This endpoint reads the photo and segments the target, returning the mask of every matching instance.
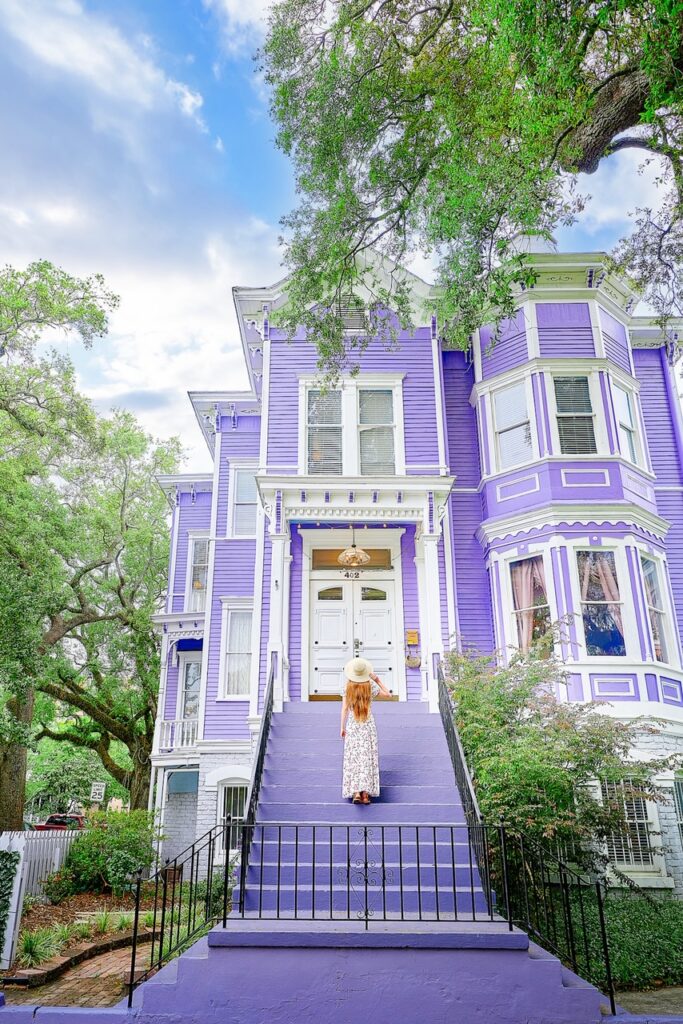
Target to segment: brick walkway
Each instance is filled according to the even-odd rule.
[[[128,947],[102,954],[75,967],[52,982],[29,989],[13,986],[2,989],[7,1005],[29,1004],[34,1005],[76,1006],[104,1007],[113,1006],[125,996],[124,980],[130,968],[131,949]],[[143,946],[138,949],[138,968],[143,969],[148,965],[149,949]]]

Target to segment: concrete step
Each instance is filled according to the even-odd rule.
[[[277,720],[283,715],[289,718],[300,717],[323,717],[335,714],[339,715],[341,706],[341,699],[332,701],[291,701],[285,702],[282,712],[276,712],[273,717],[273,721]],[[429,706],[427,702],[419,701],[383,701],[375,700],[373,704],[373,710],[383,714],[401,716],[405,715],[416,716],[429,716]]]
[[[353,860],[350,872],[347,861],[340,858],[325,864],[325,858],[316,856],[315,872],[311,862],[299,860],[295,863],[269,861],[252,861],[247,873],[247,888],[258,888],[262,886],[296,886],[300,888],[311,888],[315,874],[315,885],[329,885],[332,873],[334,888],[345,887],[350,874],[350,884],[358,884],[360,869],[355,867]],[[386,858],[383,862],[386,883],[394,886],[415,887],[419,884],[424,891],[436,888],[436,878],[440,888],[481,888],[479,876],[470,871],[469,863],[456,864],[454,869],[449,862],[437,866],[436,873],[432,862],[427,866],[404,862],[402,866],[397,861]],[[375,871],[380,875],[381,871],[379,867]]]
[[[341,759],[334,767],[309,764],[303,765],[289,762],[287,766],[269,767],[264,769],[262,787],[269,785],[282,785],[302,787],[329,785],[339,788],[341,784],[342,772],[342,764]],[[387,768],[382,761],[381,768],[381,787],[413,787],[417,785],[415,773],[408,769]],[[457,792],[452,769],[449,764],[449,771],[432,777],[434,784],[445,788],[453,792]]]
[[[430,750],[419,752],[386,750],[380,741],[379,752],[381,770],[394,769],[410,770],[417,781],[431,773],[443,773],[450,772],[450,778],[453,771],[450,759],[446,754]],[[321,769],[329,768],[342,763],[343,751],[341,747],[322,746],[318,749],[309,748],[301,749],[292,748],[284,749],[275,749],[273,745],[268,746],[264,763],[266,770],[280,767],[286,768],[299,765],[306,768],[317,767]]]
[[[261,822],[281,822],[360,823],[364,824],[381,823],[459,824],[465,821],[462,808],[447,805],[421,802],[415,803],[405,802],[394,804],[381,802],[381,798],[368,806],[345,804],[340,801],[313,803],[259,801],[257,820]]]
[[[290,886],[268,887],[247,890],[244,909],[245,913],[254,912],[261,915],[310,914],[325,916],[331,912],[344,916],[355,917],[363,912],[366,904],[371,911],[373,919],[382,917],[388,914],[400,914],[436,917],[437,913],[446,915],[455,913],[482,916],[489,916],[490,912],[483,892],[468,889],[454,893],[452,887],[439,890],[437,907],[437,890],[433,888],[421,892],[415,887],[404,887],[403,893],[397,888],[376,886],[370,889],[366,899],[364,887],[360,886],[347,892],[346,886],[330,889],[328,884],[314,889]]]
[[[310,802],[319,803],[328,803],[343,799],[341,795],[341,771],[335,781],[317,785],[293,784],[288,780],[264,781],[259,798],[264,802],[284,802],[305,805]],[[381,802],[385,804],[390,803],[430,803],[461,807],[461,803],[457,789],[454,785],[425,785],[399,785],[387,783],[381,778]]]

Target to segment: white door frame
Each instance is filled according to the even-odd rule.
[[[300,529],[302,541],[301,645],[301,701],[309,701],[310,673],[310,633],[311,623],[310,592],[312,580],[333,577],[331,570],[319,570],[314,573],[311,568],[313,548],[343,548],[350,545],[352,533],[350,528],[341,527],[328,529]],[[373,570],[368,579],[378,579],[393,580],[395,584],[395,599],[394,610],[396,663],[396,691],[400,700],[405,701],[407,697],[404,651],[404,610],[401,553],[401,539],[406,530],[402,528],[372,529],[364,530],[362,525],[353,529],[355,539],[361,547],[364,543],[369,547],[390,549],[393,571]]]

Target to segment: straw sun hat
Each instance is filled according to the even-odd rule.
[[[373,666],[369,661],[363,658],[354,658],[347,662],[344,668],[345,677],[351,682],[358,683],[368,682],[373,672]]]

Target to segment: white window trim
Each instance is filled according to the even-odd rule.
[[[186,614],[191,614],[192,572],[194,544],[196,540],[206,540],[210,538],[210,532],[207,528],[203,530],[192,530],[188,531],[188,544],[186,564],[185,586],[184,603],[183,607]],[[209,546],[209,553],[207,574],[209,570],[211,562],[211,551]],[[195,613],[197,614],[205,614],[206,610],[206,603],[204,609]],[[208,594],[208,576],[207,578],[207,586],[205,594],[205,599]]]
[[[594,458],[612,458],[609,447],[606,424],[606,417],[599,379],[599,370],[580,368],[573,370],[562,368],[550,368],[550,386],[547,391],[548,407],[553,449],[563,461],[577,461]],[[554,383],[556,378],[571,377],[587,377],[592,410],[593,427],[597,450],[593,453],[562,453],[558,424],[558,414]],[[629,465],[634,465],[631,461],[627,460]]]
[[[638,563],[637,569],[640,576],[645,612],[647,620],[647,627],[653,652],[653,665],[668,669],[679,670],[678,646],[674,626],[675,621],[674,610],[671,603],[667,560],[662,556],[640,545],[636,545],[636,551]],[[665,644],[669,655],[669,661],[665,662],[657,660],[654,656],[654,644],[647,600],[647,596],[641,558],[645,557],[656,563],[658,580],[662,601],[662,610],[664,617]]]
[[[489,421],[489,431],[490,443],[489,462],[496,467],[494,472],[501,473],[507,473],[523,466],[529,465],[539,459],[539,449],[536,425],[536,420],[532,382],[530,373],[506,380],[502,385],[498,383],[488,392],[487,414]],[[531,443],[531,450],[528,459],[503,467],[501,463],[495,412],[495,399],[497,394],[520,384],[524,384]]]
[[[226,694],[226,664],[229,618],[231,611],[251,611],[254,615],[254,601],[252,597],[230,596],[220,598],[222,606],[221,613],[221,632],[218,688],[216,702],[235,702],[248,703],[250,699],[250,692],[243,694]],[[253,659],[259,657],[258,652],[252,649],[252,670],[253,668]],[[253,671],[250,671],[250,689],[253,676]],[[252,619],[252,637],[253,635],[253,617]]]
[[[516,615],[511,576],[511,564],[526,559],[541,556],[543,560],[548,604],[550,609],[551,624],[557,622],[560,617],[556,602],[551,554],[549,546],[540,545],[530,545],[528,550],[523,553],[509,552],[499,559],[499,570],[503,576],[503,581],[501,587],[501,600],[503,605],[501,609],[507,646],[515,650],[519,650],[516,623]]]
[[[255,525],[253,533],[245,534],[239,534],[235,532],[234,520],[235,515],[236,476],[239,471],[253,471],[255,476],[258,471],[258,460],[235,460],[230,462],[228,482],[228,502],[226,528],[226,539],[255,539],[258,532],[258,513],[259,501],[257,489]]]
[[[628,664],[643,665],[638,640],[635,596],[631,591],[629,568],[625,550],[627,541],[617,541],[605,544],[596,543],[587,538],[568,545],[570,585],[579,650],[579,656],[577,660],[590,666],[599,666],[603,668],[611,661],[621,671],[627,671]],[[577,552],[585,550],[613,552],[615,557],[615,565],[619,589],[625,647],[625,655],[587,655],[577,556]]]
[[[175,720],[179,721],[182,720],[182,708],[184,688],[184,676],[185,668],[188,663],[196,663],[200,665],[200,679],[198,711],[196,719],[188,719],[188,721],[195,721],[199,722],[201,699],[201,673],[202,651],[187,651],[178,653],[178,674],[176,700]]]
[[[612,406],[614,413],[614,421],[616,432],[616,445],[621,458],[627,463],[640,469],[646,468],[646,463],[640,425],[638,394],[635,389],[625,384],[622,379],[617,379],[610,374],[608,380],[608,384]],[[621,447],[620,427],[616,401],[613,390],[618,387],[627,394],[630,407],[633,425],[631,429],[633,434],[636,453],[636,461],[631,460],[630,453],[622,452]]]
[[[343,377],[333,390],[341,390],[342,474],[331,474],[331,479],[338,480],[346,476],[360,476],[360,445],[358,425],[359,417],[359,390],[393,390],[395,476],[404,476],[406,472],[405,455],[405,436],[403,398],[403,373],[378,374]],[[308,435],[307,396],[308,390],[320,388],[320,382],[316,377],[304,376],[299,378],[299,413],[298,474],[308,476]]]

